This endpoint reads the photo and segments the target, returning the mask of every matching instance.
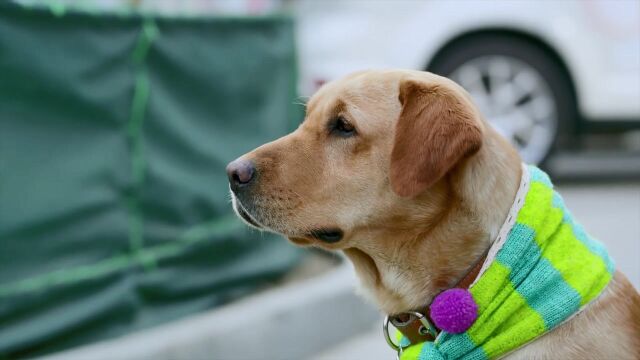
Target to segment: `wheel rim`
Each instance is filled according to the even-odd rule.
[[[557,104],[550,87],[539,71],[521,60],[512,57],[495,55],[475,58],[464,63],[451,73],[450,77],[468,91],[481,111],[496,130],[508,139],[518,150],[525,162],[537,164],[542,161],[551,149],[558,130]]]

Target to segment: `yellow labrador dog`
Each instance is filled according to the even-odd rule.
[[[343,252],[353,264],[361,283],[362,293],[389,315],[425,308],[437,294],[456,285],[484,255],[496,237],[513,203],[522,175],[521,159],[513,147],[486,123],[466,91],[450,80],[427,72],[387,70],[359,72],[324,86],[308,102],[306,118],[296,131],[240,157],[227,167],[235,212],[255,228],[282,234],[295,244]],[[623,274],[616,272],[606,289],[582,313],[507,356],[517,359],[640,359],[640,296]]]

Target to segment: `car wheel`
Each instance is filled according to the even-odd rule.
[[[576,116],[575,98],[569,77],[559,63],[542,47],[526,40],[506,35],[489,35],[474,37],[459,41],[447,47],[437,56],[429,67],[429,70],[452,79],[469,91],[480,110],[497,131],[507,138],[519,151],[524,161],[528,163],[539,164],[544,162],[552,151],[568,143],[572,134]]]

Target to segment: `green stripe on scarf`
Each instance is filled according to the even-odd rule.
[[[562,323],[599,295],[610,281],[615,268],[603,245],[589,236],[580,225],[576,223],[546,174],[535,166],[528,166],[525,172],[529,182],[524,204],[520,210],[504,244],[491,263],[470,290],[478,306],[478,318],[468,330],[461,334],[441,333],[435,341],[412,345],[402,352],[401,360],[456,359],[489,359],[499,357],[522,346]]]

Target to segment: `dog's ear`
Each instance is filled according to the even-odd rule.
[[[464,157],[472,155],[480,149],[482,142],[482,129],[471,108],[469,103],[453,90],[442,84],[431,84],[410,80],[406,80],[400,83],[399,100],[402,105],[402,110],[396,126],[390,169],[390,181],[393,191],[400,196],[411,197],[418,195],[436,182]]]

